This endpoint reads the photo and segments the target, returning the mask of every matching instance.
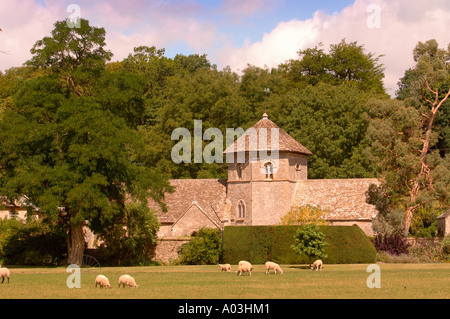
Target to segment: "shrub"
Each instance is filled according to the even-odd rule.
[[[310,205],[306,205],[304,206],[298,206],[294,207],[285,215],[280,219],[280,225],[305,225],[311,223],[318,225],[326,225],[327,221],[325,219],[325,215],[329,212],[323,209]]]
[[[18,228],[23,226],[23,224],[15,219],[0,219],[0,261],[2,261],[4,257],[4,251],[3,247],[5,246],[8,236]]]
[[[159,229],[159,222],[155,214],[144,203],[136,202],[131,202],[126,204],[125,215],[117,214],[108,225],[104,227],[98,237],[102,242],[99,246],[99,257],[103,264],[112,265],[130,266],[135,265],[151,265],[155,263],[150,259],[152,259],[157,240],[157,232]]]
[[[387,235],[389,234],[379,234],[374,238],[373,243],[377,251],[385,251],[391,255],[408,254],[408,247],[410,246],[407,242],[405,238],[398,234],[393,234]]]
[[[64,262],[64,256],[67,252],[66,239],[66,234],[57,227],[40,221],[35,221],[25,224],[1,221],[4,229],[7,222],[9,224],[5,227],[8,228],[7,234],[2,240],[2,245],[3,263],[11,265],[56,265]]]
[[[300,226],[226,226],[224,230],[223,239],[223,261],[229,263],[237,263],[241,260],[247,260],[254,264],[263,264],[268,260],[276,262],[280,264],[305,264],[309,263],[309,258],[305,254],[297,255],[290,245],[295,244],[294,237]],[[321,232],[325,233],[325,241],[329,244],[324,248],[327,258],[321,259],[326,263],[332,264],[355,263],[374,263],[376,260],[376,251],[368,237],[364,233],[358,226],[318,226]]]
[[[321,258],[326,258],[328,254],[325,254],[324,249],[328,244],[325,240],[325,236],[323,232],[321,232],[318,226],[314,224],[309,224],[303,226],[298,229],[296,235],[294,236],[295,240],[295,244],[291,245],[291,247],[294,251],[300,255],[304,254],[308,255],[310,267],[312,262],[312,257]]]
[[[446,259],[450,261],[450,235],[448,236],[446,236],[445,239],[442,240],[440,244],[441,244],[443,254],[446,255]]]
[[[421,207],[414,215],[411,221],[410,234],[414,237],[418,238],[422,237],[423,238],[436,237],[438,228],[437,225],[437,217],[444,212],[443,211],[435,209]]]
[[[189,265],[205,265],[218,264],[221,253],[221,246],[219,234],[217,229],[201,228],[193,238],[188,243],[184,244],[180,247],[179,254],[179,263]]]

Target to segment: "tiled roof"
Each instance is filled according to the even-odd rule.
[[[218,220],[217,215],[223,214],[225,202],[227,180],[221,179],[170,179],[170,184],[175,187],[175,191],[172,193],[166,193],[164,201],[167,205],[168,211],[164,214],[158,204],[151,200],[149,200],[149,207],[155,209],[161,223],[173,223],[178,220],[185,211],[195,202],[211,219]]]
[[[374,205],[369,204],[365,202],[366,197],[365,193],[368,189],[370,184],[379,184],[378,180],[373,178],[361,179],[330,179],[312,180],[298,181],[295,192],[293,206],[313,205],[329,212],[325,217],[328,220],[371,220],[377,215],[377,211]]]
[[[307,155],[313,155],[310,151],[273,122],[269,120],[267,114],[265,113],[260,121],[259,121],[248,130],[236,141],[225,150],[224,153],[240,152],[245,151],[273,150],[277,150],[280,152],[289,152]],[[278,145],[272,145],[272,134],[276,129],[278,132]],[[262,138],[263,137],[267,136],[266,143],[262,140],[259,139],[260,133]],[[243,139],[245,139],[245,149],[243,146]],[[275,140],[273,144],[276,144]]]

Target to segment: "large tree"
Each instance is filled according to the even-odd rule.
[[[379,61],[382,55],[376,56],[372,53],[367,53],[363,45],[359,45],[356,41],[348,43],[344,39],[339,43],[330,45],[329,52],[325,52],[321,44],[313,48],[298,51],[299,58],[290,60],[286,63],[281,65],[280,68],[285,71],[288,77],[295,82],[315,85],[321,82],[336,84],[347,82],[365,91],[369,91],[376,93],[386,94],[383,87],[384,67]]]
[[[131,215],[126,203],[130,200],[145,203],[149,195],[159,202],[168,185],[166,180],[142,163],[136,161],[142,142],[141,134],[135,128],[141,115],[134,113],[139,107],[141,93],[135,82],[138,78],[128,77],[123,74],[115,76],[105,73],[105,62],[112,55],[103,49],[105,31],[101,28],[91,27],[86,20],[81,20],[81,28],[68,28],[65,22],[57,22],[51,36],[38,41],[32,50],[33,57],[28,64],[44,71],[44,75],[27,81],[15,95],[13,105],[5,109],[0,124],[0,161],[2,193],[12,200],[26,194],[31,208],[37,208],[44,218],[66,225],[68,233],[68,263],[81,264],[84,248],[83,224],[87,223],[94,231],[101,233],[112,221],[123,220],[120,216]],[[134,102],[132,111],[124,110],[123,106]]]
[[[424,43],[418,43],[413,53],[416,64],[413,69],[407,71],[401,82],[400,93],[404,101],[395,100],[387,101],[370,101],[368,114],[371,118],[367,136],[370,141],[369,153],[382,171],[383,189],[393,205],[403,209],[404,213],[403,229],[404,235],[408,235],[411,221],[415,212],[421,207],[435,203],[448,207],[448,199],[450,180],[450,157],[436,148],[442,128],[449,125],[436,125],[441,114],[445,114],[443,108],[448,107],[448,101],[450,94],[450,73],[449,64],[450,50],[439,49],[436,40],[431,40]]]

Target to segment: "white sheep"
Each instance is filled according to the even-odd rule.
[[[317,270],[322,270],[323,264],[324,263],[320,260],[316,260],[313,264],[311,268],[314,272],[314,270],[319,271]]]
[[[223,273],[223,271],[227,271],[227,272],[231,271],[231,265],[229,264],[219,264],[220,269]]]
[[[237,268],[236,274],[240,276],[243,272],[248,272],[251,277],[251,272],[254,268],[252,266],[250,262],[244,261],[240,261],[238,265],[238,270]]]
[[[281,274],[283,274],[283,271],[280,266],[276,263],[268,261],[268,262],[265,263],[266,270],[266,274],[269,274],[270,272],[270,270],[274,270],[275,274],[278,272]]]
[[[101,288],[105,287],[107,288],[111,288],[111,286],[107,277],[103,275],[98,275],[95,280],[95,286],[96,288],[98,284],[100,287]]]
[[[119,277],[118,284],[119,288],[122,284],[124,286],[122,287],[129,286],[127,287],[132,287],[136,288],[140,286],[138,285],[137,285],[134,278],[128,275],[123,275]]]
[[[10,272],[8,268],[1,268],[1,265],[0,267],[0,276],[2,279],[2,283],[4,282],[5,278],[5,276],[8,280],[8,284],[9,284]]]

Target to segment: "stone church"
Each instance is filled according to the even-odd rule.
[[[260,120],[224,151],[227,156],[232,156],[235,160],[228,167],[228,179],[174,179],[169,181],[175,188],[175,192],[164,196],[169,211],[164,213],[156,203],[149,203],[150,207],[157,211],[161,226],[158,234],[159,242],[156,254],[156,259],[167,260],[176,257],[176,248],[184,242],[201,227],[207,227],[221,229],[228,225],[273,225],[278,223],[283,216],[296,206],[313,205],[327,211],[326,220],[331,225],[357,225],[368,235],[373,235],[372,222],[377,213],[375,206],[365,203],[365,193],[371,183],[378,184],[378,180],[373,178],[355,179],[328,179],[312,180],[307,178],[308,158],[312,153],[269,119],[266,112]],[[277,153],[276,159],[259,154]],[[273,132],[276,132],[277,143],[271,143],[275,137]],[[267,139],[265,144],[262,137]]]

